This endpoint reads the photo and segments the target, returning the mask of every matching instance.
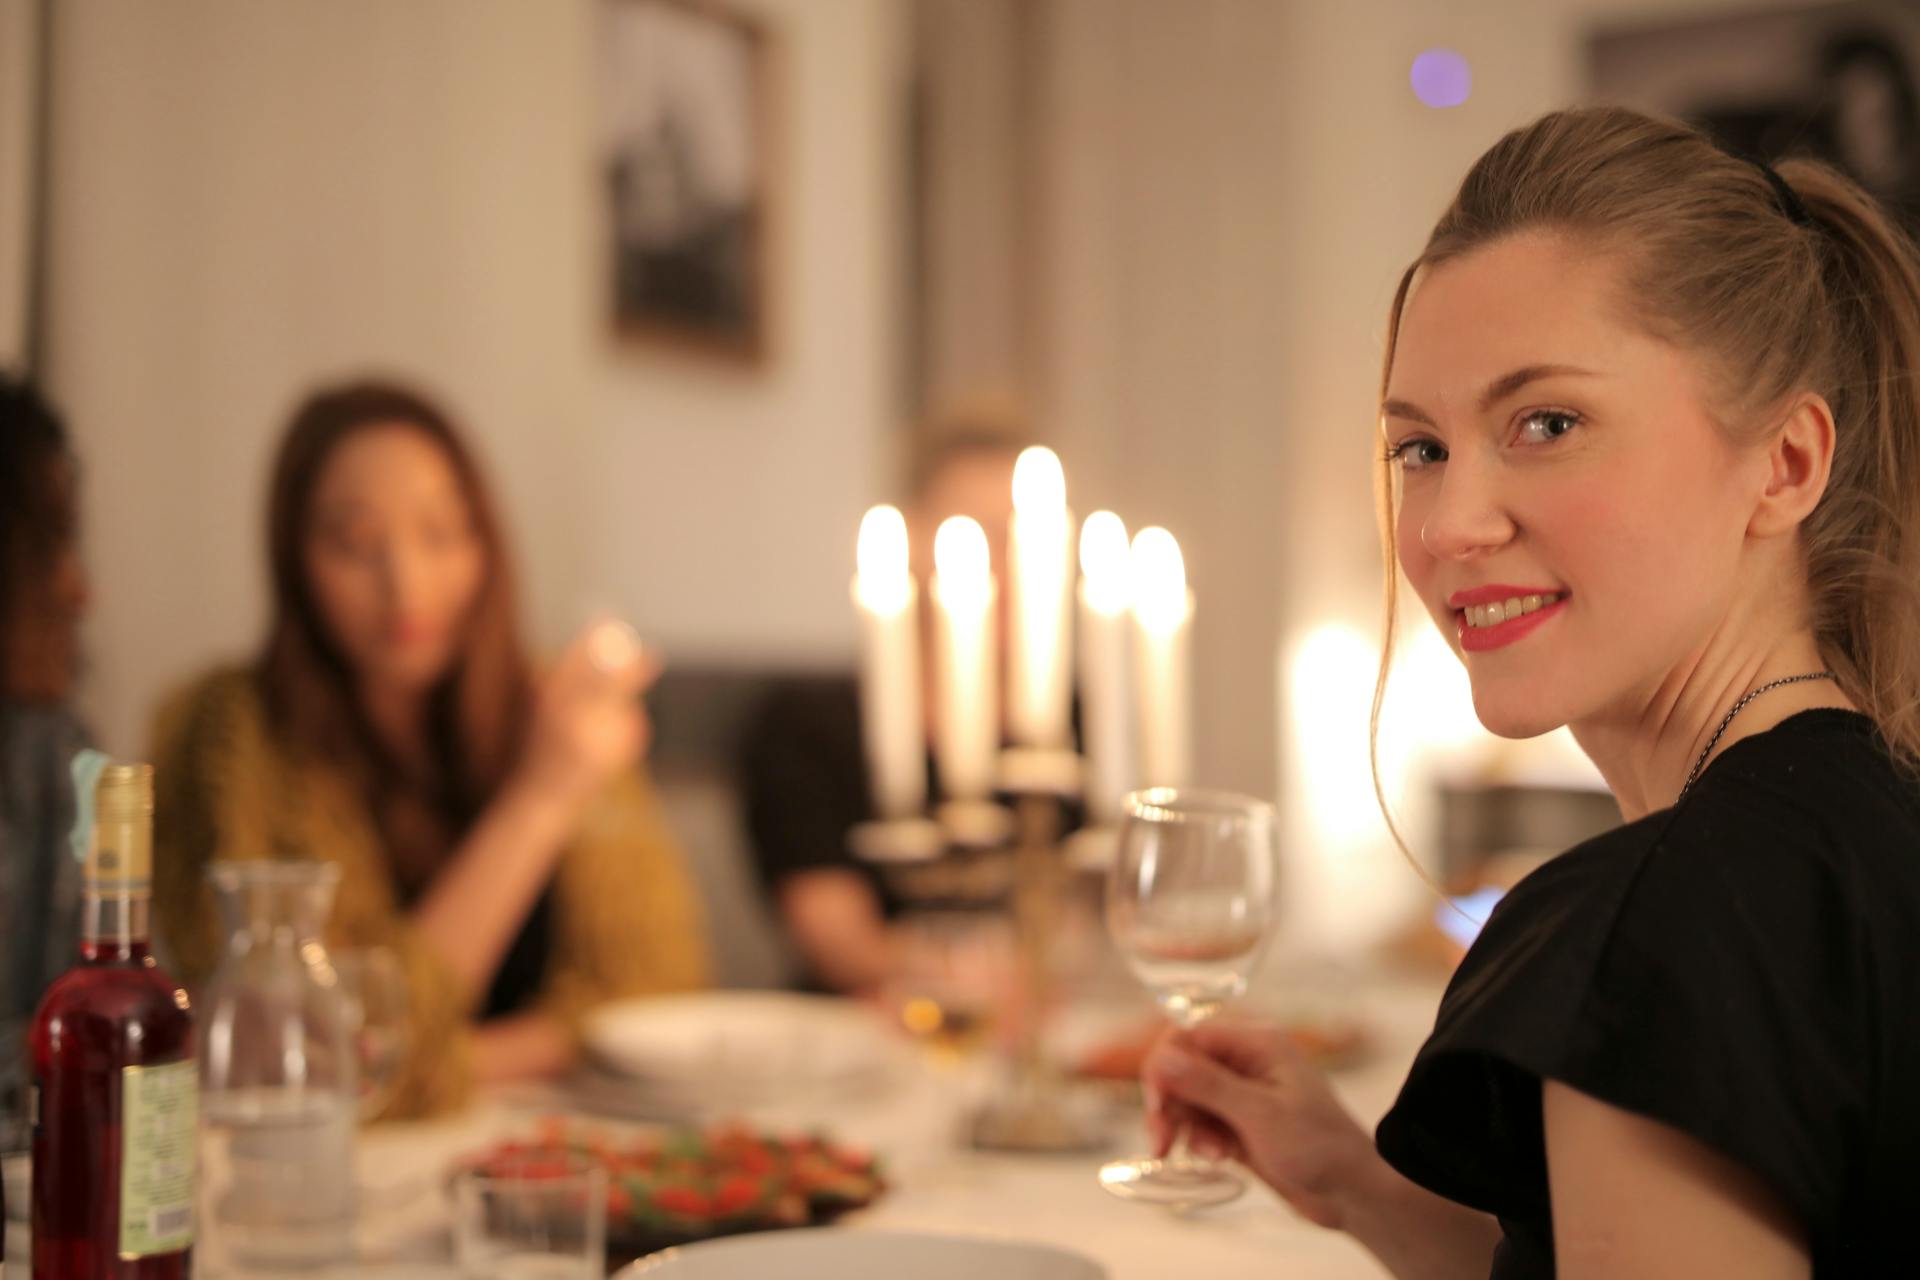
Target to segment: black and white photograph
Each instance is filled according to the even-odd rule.
[[[615,325],[621,334],[756,361],[766,344],[765,233],[769,179],[766,129],[767,33],[748,16],[694,0],[607,0],[603,14],[602,74],[603,162],[612,251],[611,284]]]
[[[1737,154],[1770,160],[1807,155],[1833,164],[1895,210],[1911,231],[1920,231],[1920,6],[1901,0],[1850,0],[1786,10],[1773,9],[1601,31],[1590,46],[1594,92],[1598,99],[1674,115],[1700,127]]]

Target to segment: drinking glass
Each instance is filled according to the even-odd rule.
[[[468,1280],[594,1280],[605,1274],[605,1241],[608,1192],[606,1170],[596,1161],[580,1153],[527,1152],[496,1159],[456,1176],[454,1234],[458,1263]]]
[[[1243,993],[1270,932],[1275,913],[1278,852],[1276,810],[1265,802],[1232,793],[1178,788],[1155,788],[1128,795],[1107,893],[1107,922],[1117,949],[1174,1022],[1191,1028],[1214,1014],[1223,1003]],[[1244,1192],[1245,1180],[1217,1163],[1189,1155],[1182,1131],[1166,1158],[1141,1157],[1110,1162],[1099,1172],[1102,1185],[1115,1195],[1179,1209],[1226,1203]]]
[[[332,962],[350,1001],[349,1021],[359,1067],[359,1118],[363,1123],[377,1117],[391,1101],[409,1046],[408,1001],[405,975],[396,954],[389,948],[376,946],[335,951]]]
[[[1002,920],[978,912],[928,911],[906,916],[893,927],[901,941],[897,970],[886,985],[886,999],[904,1030],[925,1043],[942,1062],[958,1062],[967,1058],[988,1039],[996,1004],[1011,984],[1012,944]]]

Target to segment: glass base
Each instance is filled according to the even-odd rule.
[[[1099,1178],[1102,1187],[1115,1196],[1181,1211],[1221,1205],[1238,1198],[1246,1189],[1246,1180],[1219,1164],[1185,1159],[1137,1158],[1110,1162],[1101,1167]]]

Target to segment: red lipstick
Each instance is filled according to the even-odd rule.
[[[1552,589],[1494,584],[1455,593],[1448,598],[1448,604],[1455,612],[1460,647],[1467,652],[1484,652],[1504,647],[1526,636],[1563,609],[1569,597]],[[1545,596],[1559,594],[1560,598],[1533,611],[1490,626],[1473,627],[1468,625],[1466,612],[1468,608],[1529,596]]]

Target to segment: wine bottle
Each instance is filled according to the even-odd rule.
[[[79,960],[44,995],[28,1038],[34,1083],[30,1210],[33,1280],[185,1280],[190,1271],[196,1170],[198,1087],[188,995],[156,962],[150,951],[152,769],[142,763],[100,768],[94,794],[78,796],[82,828],[87,829]]]

